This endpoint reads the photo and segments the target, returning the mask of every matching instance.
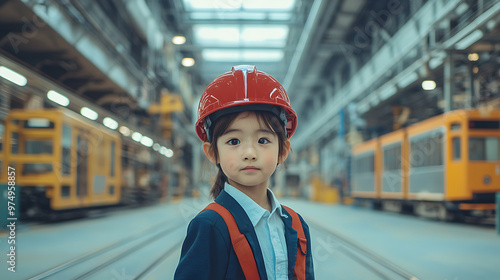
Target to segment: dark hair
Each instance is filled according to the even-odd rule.
[[[287,136],[282,124],[277,116],[271,112],[263,111],[242,111],[245,112],[251,112],[255,113],[259,121],[265,124],[265,126],[276,134],[278,138],[279,150],[278,155],[281,157],[286,146]],[[216,162],[219,160],[217,144],[218,138],[224,134],[235,119],[241,112],[235,112],[220,117],[215,124],[213,130],[213,136],[209,148],[211,152],[213,152]],[[227,178],[221,168],[220,164],[217,164],[218,170],[214,184],[211,189],[210,194],[215,199],[220,193],[224,187],[225,182],[227,182]]]

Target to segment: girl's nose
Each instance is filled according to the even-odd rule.
[[[244,160],[255,160],[257,157],[256,150],[254,146],[250,144],[251,145],[247,145],[244,149],[243,156]]]

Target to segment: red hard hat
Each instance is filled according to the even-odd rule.
[[[292,136],[296,129],[297,125],[297,115],[292,108],[288,97],[283,87],[276,79],[264,72],[258,71],[255,66],[243,65],[232,67],[232,70],[221,75],[209,84],[202,95],[198,108],[198,118],[196,124],[196,133],[202,141],[210,141],[210,129],[213,121],[213,115],[219,117],[225,114],[242,111],[253,110],[271,111],[279,117],[286,128],[288,139]]]

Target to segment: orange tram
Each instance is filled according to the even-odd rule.
[[[351,167],[351,194],[357,204],[398,212],[411,211],[420,216],[435,218],[448,221],[461,219],[466,216],[493,217],[495,209],[495,193],[500,191],[500,110],[472,110],[456,110],[443,114],[365,142],[353,148]]]
[[[3,141],[0,141],[0,182],[7,182],[7,169],[15,170],[15,183],[20,199],[20,216],[32,218],[51,218],[63,213],[84,213],[84,209],[122,204],[136,204],[156,200],[165,196],[167,187],[162,159],[153,158],[158,154],[132,140],[123,138],[120,134],[101,125],[88,120],[74,112],[61,108],[57,109],[23,110],[17,109],[11,110],[3,126]]]

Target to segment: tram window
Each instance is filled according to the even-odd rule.
[[[48,163],[33,163],[28,164],[23,164],[22,175],[26,175],[41,174],[49,173],[53,171],[53,167],[52,164]]]
[[[461,129],[461,124],[459,123],[452,123],[450,128],[451,128],[452,131],[456,131]]]
[[[61,197],[70,197],[70,186],[62,186],[61,191]]]
[[[109,188],[109,194],[112,195],[114,194],[114,187],[112,184]]]
[[[115,176],[115,143],[113,140],[111,143],[111,157],[110,176],[113,177]]]
[[[52,154],[53,152],[53,142],[50,140],[27,140],[25,143],[25,153],[28,154]]]
[[[479,138],[472,138],[472,136],[469,140],[469,160],[474,161],[499,161],[499,139],[495,137]]]
[[[401,144],[397,144],[397,145],[384,149],[384,170],[388,171],[391,170],[396,170],[401,169]]]
[[[19,134],[17,132],[13,132],[12,134],[11,145],[11,153],[14,154],[18,154],[19,152]]]
[[[67,175],[71,173],[71,148],[72,138],[71,127],[67,125],[63,125],[62,138],[62,174],[63,174]]]
[[[455,160],[460,160],[461,158],[461,141],[459,137],[456,137],[452,139],[452,159]]]
[[[3,149],[3,140],[4,130],[5,132],[4,128],[4,124],[2,123],[0,123],[0,153]]]
[[[411,152],[410,153],[410,162],[412,167],[436,166],[443,165],[443,135],[440,133],[432,136],[412,141],[410,145]]]
[[[355,159],[355,163],[354,165],[355,171],[353,171],[357,174],[364,173],[373,173],[374,171],[374,156],[375,155],[371,154],[369,155],[365,155]]]
[[[24,128],[43,129],[49,129],[54,128],[54,122],[51,122],[50,120],[43,118],[33,118],[26,120],[24,123]]]

